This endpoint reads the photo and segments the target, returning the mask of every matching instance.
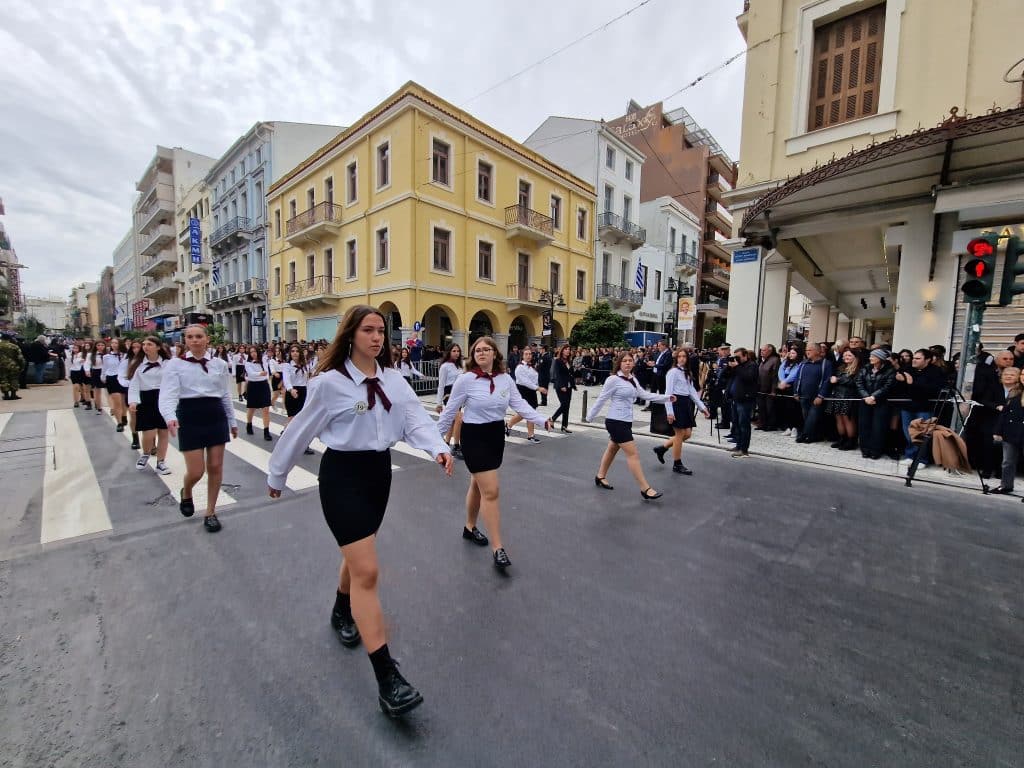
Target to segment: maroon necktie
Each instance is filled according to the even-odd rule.
[[[485,378],[489,380],[489,392],[493,393],[495,389],[494,380],[494,376],[493,372],[489,373],[485,373],[479,368],[475,368],[471,370],[476,376],[478,378]]]
[[[636,390],[637,386],[637,385],[633,378],[629,377],[619,377],[630,383]]]
[[[187,362],[195,364],[199,364],[203,368],[204,372],[208,372],[205,358],[200,358],[198,359],[194,357],[190,358],[184,358]]]
[[[161,367],[159,362],[146,362],[143,372],[147,372],[152,369]],[[204,368],[205,371],[205,365]]]
[[[386,411],[390,411],[392,404],[381,385],[378,378],[374,377],[368,377],[364,380],[367,386],[368,409],[372,410],[376,403],[376,398],[379,396],[381,403]]]

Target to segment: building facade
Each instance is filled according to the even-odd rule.
[[[134,234],[130,229],[118,244],[113,253],[114,284],[113,285],[115,310],[115,325],[117,330],[129,330],[133,328],[132,306],[139,299],[138,262]]]
[[[77,337],[84,337],[91,336],[92,321],[90,317],[90,305],[89,296],[94,295],[98,287],[98,283],[83,283],[71,289],[67,302],[67,314],[69,318],[69,327]]]
[[[30,297],[25,298],[25,307],[23,312],[19,313],[21,319],[32,317],[44,324],[48,331],[62,331],[65,327],[67,320],[67,302],[59,297]]]
[[[277,122],[258,122],[233,144],[210,170],[206,178],[211,200],[211,229],[207,240],[216,269],[211,272],[209,303],[216,322],[226,326],[228,338],[237,341],[265,341],[267,337],[267,280],[268,268],[267,243],[266,191],[280,173],[290,169],[333,138],[342,130],[341,126]]]
[[[663,322],[663,313],[652,305],[653,286],[641,282],[643,275],[663,271],[664,265],[641,264],[635,252],[647,241],[644,229],[639,223],[642,172],[645,156],[628,143],[620,139],[600,121],[552,116],[547,118],[525,141],[525,145],[577,176],[593,184],[598,196],[598,211],[594,245],[595,261],[594,280],[595,300],[607,302],[615,312],[629,318],[627,330],[652,330]]]
[[[662,270],[661,287],[663,296],[657,299],[663,307],[662,328],[649,329],[670,334],[676,342],[695,343],[696,286],[699,263],[698,251],[701,234],[699,218],[673,197],[665,196],[640,204],[640,222],[646,232],[647,245],[637,253],[650,271],[655,263]],[[706,315],[720,314],[724,317],[728,307],[724,299],[718,304],[710,293],[701,309]],[[648,255],[648,248],[657,250],[661,256]]]
[[[2,222],[0,222],[0,288],[3,292],[3,300],[0,304],[0,328],[13,322],[14,313],[24,310],[24,297],[21,286],[20,271],[23,267],[20,263]],[[2,210],[2,203],[0,203],[0,210]]]
[[[757,0],[745,4],[737,23],[748,41],[739,180],[727,198],[737,220],[733,262],[732,300],[728,334],[733,343],[777,342],[785,331],[791,285],[810,302],[808,338],[814,341],[861,335],[869,342],[891,338],[896,347],[916,348],[936,344],[959,349],[964,314],[958,288],[964,276],[960,259],[967,241],[982,231],[1019,232],[1024,219],[1024,114],[1012,19],[1020,16],[1019,4],[1008,0],[944,3],[941,12],[921,0]],[[1004,344],[1024,325],[1019,297],[1011,307],[986,311],[983,338],[988,348]]]
[[[492,334],[501,346],[541,338],[546,325],[553,340],[565,339],[593,299],[594,190],[591,185],[412,82],[406,85],[273,185],[269,193],[271,338],[332,339],[342,313],[355,304],[368,303],[383,308],[395,342],[418,332],[426,344],[466,343],[479,335]]]

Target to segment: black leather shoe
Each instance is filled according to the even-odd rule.
[[[131,445],[131,448],[137,450],[140,448],[138,433],[133,433],[133,437]]]
[[[208,533],[213,533],[220,531],[222,526],[221,525],[215,514],[204,517],[204,527]]]
[[[331,625],[342,645],[349,648],[357,647],[361,641],[361,636],[358,629],[353,620],[347,618],[338,612],[332,611],[331,620]]]
[[[272,441],[272,435],[269,429],[270,428],[264,428],[263,432],[263,436],[265,441]]]
[[[251,423],[247,423],[246,426],[246,434],[249,435],[253,435],[254,433],[253,427]]]
[[[117,424],[116,429],[115,427],[116,432],[121,433],[123,433],[124,429],[124,425],[120,424]]]
[[[503,570],[511,566],[511,562],[506,552],[502,547],[494,552],[494,566],[500,570]]]
[[[1013,489],[1005,487],[1001,485],[989,490],[989,494],[1009,494],[1013,493]]]
[[[606,481],[606,478],[596,477],[595,475],[595,485],[600,488],[607,490],[614,490],[614,486],[613,486]]]
[[[561,432],[567,434],[572,434],[572,431],[567,428],[564,427],[560,429]]]
[[[488,544],[488,540],[486,536],[475,527],[471,530],[464,527],[462,533],[462,538],[466,540],[473,541],[476,545],[484,546]]]
[[[407,713],[422,703],[424,699],[419,692],[406,681],[397,668],[397,662],[392,661],[392,666],[383,680],[379,681],[379,704],[382,711],[391,718],[396,718]]]
[[[663,446],[655,446],[652,450],[656,455],[658,459],[661,464],[665,464],[665,455],[669,449]]]
[[[182,490],[182,494],[180,498],[179,509],[182,515],[186,517],[190,517],[194,515],[195,509],[192,498],[185,498],[183,495],[183,488]]]
[[[641,496],[645,501],[649,501],[657,499],[663,496],[663,492],[655,492],[652,494],[647,493],[653,489],[649,488],[641,492]]]
[[[681,464],[675,464],[672,469],[673,472],[684,475],[692,475],[693,471]]]

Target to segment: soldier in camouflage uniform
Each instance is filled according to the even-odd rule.
[[[0,391],[2,391],[4,400],[20,399],[16,393],[19,387],[19,378],[24,366],[24,358],[21,351],[17,345],[9,341],[0,341]]]

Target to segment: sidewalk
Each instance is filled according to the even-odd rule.
[[[878,460],[865,459],[856,451],[841,451],[829,448],[827,443],[799,444],[792,438],[783,437],[781,432],[763,432],[754,430],[749,454],[797,462],[801,464],[811,464],[882,476],[905,479],[910,462],[906,460],[895,461],[886,457]],[[913,482],[929,482],[982,491],[977,473],[959,475],[934,467],[919,467]],[[688,444],[732,452],[734,444],[727,441],[723,429],[720,442],[713,429],[713,422],[697,414],[697,425]],[[600,394],[600,387],[579,387],[574,394],[569,421],[578,424],[582,423],[583,393],[587,394],[588,408]],[[634,405],[634,434],[663,438],[650,431],[651,413],[642,411],[642,406]],[[550,414],[557,408],[557,400],[549,394],[549,406],[540,410]],[[603,425],[604,414],[600,414],[593,423],[598,426]],[[988,482],[991,488],[999,484],[996,479]]]
[[[70,381],[63,380],[52,384],[32,385],[27,389],[22,389],[17,392],[21,399],[12,401],[6,400],[0,400],[0,414],[32,411],[62,409],[72,408],[72,394]]]

